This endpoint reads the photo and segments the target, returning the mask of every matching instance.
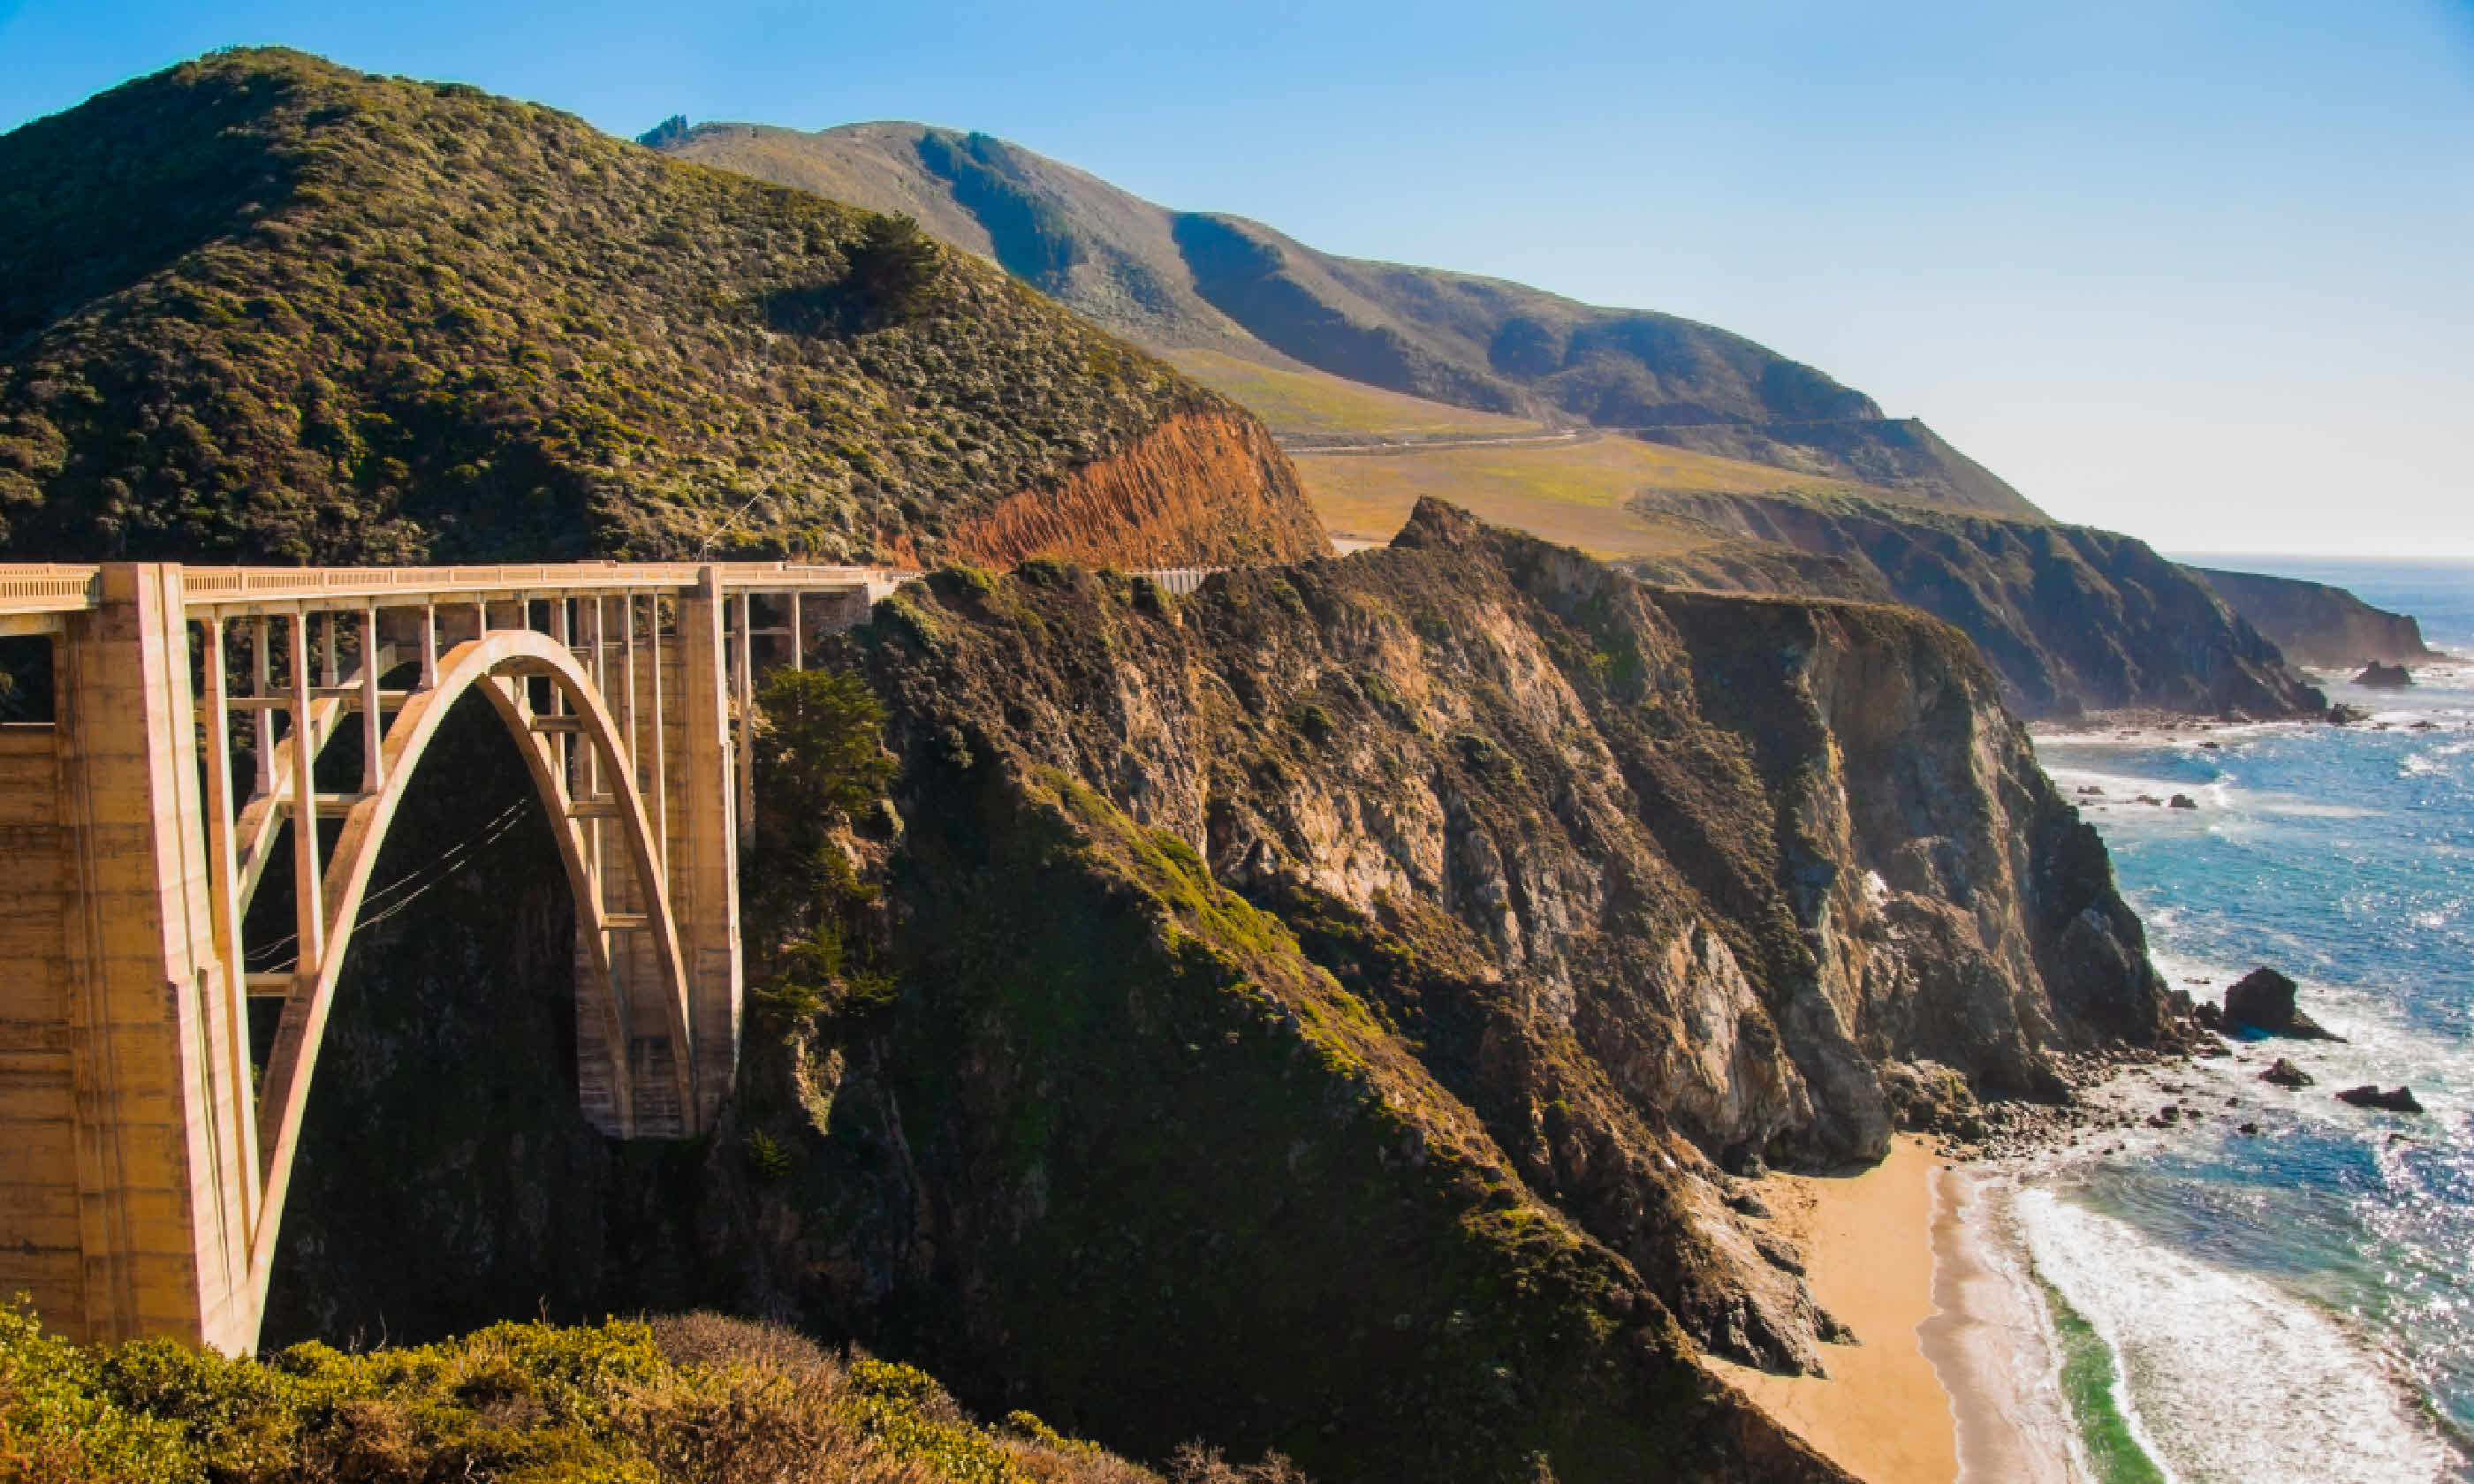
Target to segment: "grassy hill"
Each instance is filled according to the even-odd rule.
[[[1505,280],[1322,253],[1261,224],[1227,215],[1169,210],[1002,139],[913,124],[874,122],[807,133],[738,123],[663,131],[661,147],[688,157],[883,209],[908,211],[936,235],[994,261],[1070,306],[1158,351],[1205,350],[1289,370],[1308,368],[1428,401],[1532,421],[1588,422],[1809,474],[1871,482],[1937,506],[2031,517],[2039,514],[2024,497],[1916,423],[1888,420],[1870,397],[1738,335],[1669,315],[1592,306]]]
[[[1305,554],[1322,548],[1310,510],[1262,429],[1228,402],[980,261],[865,210],[666,156],[604,135],[572,116],[458,86],[365,76],[293,52],[231,51],[175,67],[0,137],[0,552],[19,560],[123,557],[378,562],[807,553],[825,560],[1017,557],[1025,530],[1088,537],[1023,506],[1067,491],[1077,520],[1142,529],[1162,562]],[[1150,471],[1141,490],[1178,510],[1125,513],[1131,468]],[[1165,489],[1159,469],[1206,466],[1211,491]]]
[[[1292,447],[1311,447],[1321,443],[1373,439],[1409,440],[1522,435],[1548,431],[1554,425],[1530,419],[1468,409],[1375,387],[1307,367],[1279,364],[1270,358],[1200,347],[1167,348],[1158,353],[1184,373],[1253,411]]]
[[[1725,495],[1873,492],[1848,482],[1809,476],[1615,435],[1584,432],[1562,441],[1332,452],[1297,451],[1293,457],[1326,526],[1344,536],[1387,539],[1407,518],[1420,496],[1429,494],[1464,507],[1491,522],[1514,527],[1607,558],[1676,554],[1734,539],[1707,525],[1637,507],[1642,496],[1662,491]]]

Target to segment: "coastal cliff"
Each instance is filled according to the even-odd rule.
[[[1221,575],[1181,603],[1136,580],[1034,562],[1010,578],[950,570],[889,598],[833,662],[882,696],[898,773],[886,800],[825,839],[806,898],[770,874],[750,914],[757,995],[740,1094],[711,1142],[664,1150],[601,1145],[547,1098],[500,1126],[516,1174],[478,1180],[470,1147],[393,1149],[384,1190],[321,1177],[345,1130],[407,1119],[376,1059],[342,1058],[318,1083],[279,1286],[328,1272],[359,1243],[389,1243],[391,1290],[448,1326],[462,1275],[512,1263],[562,1306],[715,1304],[780,1316],[928,1365],[982,1411],[1018,1406],[1145,1458],[1197,1436],[1248,1454],[1277,1447],[1322,1478],[1499,1477],[1543,1453],[1560,1479],[1838,1477],[1694,1363],[1701,1348],[1786,1372],[1826,1367],[1836,1323],[1817,1308],[1741,1181],[1763,1163],[1877,1158],[1923,1088],[2050,1093],[2070,1052],[2174,1039],[2176,1017],[2093,833],[2045,780],[1974,649],[1939,621],[1880,605],[1660,592],[1571,553],[1428,504],[1388,551]],[[418,929],[337,1007],[341,1041],[376,1034],[368,1001],[478,992],[418,967]],[[432,1259],[401,1233],[442,1224],[473,1240]],[[555,1088],[573,1076],[550,1020],[532,1037]],[[326,1332],[378,1317],[348,1302],[295,1322]],[[527,1171],[549,1187],[525,1225]]]
[[[2377,609],[2343,588],[2298,579],[2195,567],[2191,570],[2294,662],[2339,669],[2373,662],[2402,663],[2440,658],[2425,644],[2416,618]]]
[[[1854,497],[1717,496],[1660,493],[1640,496],[1634,508],[1692,520],[1753,544],[1680,558],[1629,558],[1625,567],[1647,580],[1763,591],[1822,590],[1909,604],[1955,625],[1974,640],[2000,677],[2007,704],[2026,717],[2072,716],[2087,710],[2136,707],[2266,718],[2317,714],[2324,699],[2290,672],[2278,648],[2193,574],[2132,538],[2091,528],[1918,509]]]

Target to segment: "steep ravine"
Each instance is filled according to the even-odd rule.
[[[468,1097],[449,1041],[503,1033],[484,1016],[424,1006],[488,1003],[496,987],[424,966],[421,930],[354,975],[316,1092],[284,1281],[347,1281],[352,1245],[431,1223],[482,1239],[393,1244],[389,1281],[451,1294],[420,1321],[449,1326],[514,1272],[559,1306],[713,1304],[783,1316],[929,1366],[983,1411],[1017,1406],[1146,1457],[1197,1435],[1246,1453],[1279,1447],[1322,1479],[1526,1477],[1541,1453],[1560,1479],[1838,1478],[1691,1363],[1696,1345],[1785,1370],[1826,1365],[1832,1346],[1782,1242],[1736,1206],[1761,1161],[1820,1164],[1879,1156],[1915,1063],[1954,1067],[1984,1093],[2051,1091],[2057,1052],[2174,1038],[2177,1019],[2094,834],[2042,777],[1988,670],[1955,631],[1909,611],[1862,604],[1661,593],[1577,556],[1428,504],[1389,551],[1219,576],[1192,600],[1049,562],[1007,578],[948,571],[887,601],[838,658],[885,699],[899,775],[886,802],[834,838],[844,882],[783,933],[834,924],[839,974],[813,1009],[776,993],[751,1016],[745,1078],[724,1129],[697,1146],[595,1150],[550,1097],[510,1100],[493,1137],[394,1136],[383,1189],[319,1173],[349,1142],[315,1131],[417,1121],[427,1100]],[[435,1075],[397,1078],[352,1044],[421,1024]],[[531,942],[561,927],[512,892],[464,909]],[[555,1218],[532,1221],[489,1160],[522,1161]],[[370,1316],[332,1301],[290,1309],[327,1332]],[[472,1065],[478,1083],[518,1076],[505,1051]],[[554,1063],[555,1017],[531,1041]]]

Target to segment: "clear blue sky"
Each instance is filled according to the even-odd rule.
[[[0,0],[0,128],[72,105],[92,91],[222,43],[289,43],[371,70],[456,79],[562,107],[629,134],[672,112],[814,127],[866,118],[918,118],[1003,134],[1169,204],[1247,213],[1327,250],[1501,275],[1600,302],[1672,310],[1747,333],[1929,421],[2059,516],[2132,531],[2169,549],[2474,555],[2474,0],[2002,5],[1424,3],[1158,5],[472,3],[384,5],[244,0]]]

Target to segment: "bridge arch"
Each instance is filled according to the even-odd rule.
[[[590,969],[578,989],[599,1027],[621,1136],[638,1131],[638,1099],[649,1090],[679,1111],[697,1107],[690,987],[659,847],[621,731],[594,681],[565,643],[528,629],[501,629],[462,643],[438,659],[434,684],[410,694],[384,731],[380,754],[381,788],[353,802],[323,873],[324,944],[313,973],[301,974],[284,1005],[259,1095],[257,1131],[263,1193],[247,1265],[261,1308],[316,1062],[372,872],[420,763],[456,702],[476,689],[512,732],[558,842]],[[648,934],[655,980],[641,998],[619,983],[610,949],[614,930]],[[571,760],[564,766],[554,738],[572,735],[593,756],[605,795],[578,799]],[[657,1066],[651,1086],[629,1063],[629,1047],[653,1029],[671,1048],[665,1077]],[[621,926],[608,905],[606,873],[621,865],[643,909]],[[619,848],[597,863],[584,836],[587,819],[614,823]],[[648,998],[658,1007],[658,1027],[630,1025],[628,1012]],[[555,699],[549,711],[533,707],[535,682],[544,683]]]

